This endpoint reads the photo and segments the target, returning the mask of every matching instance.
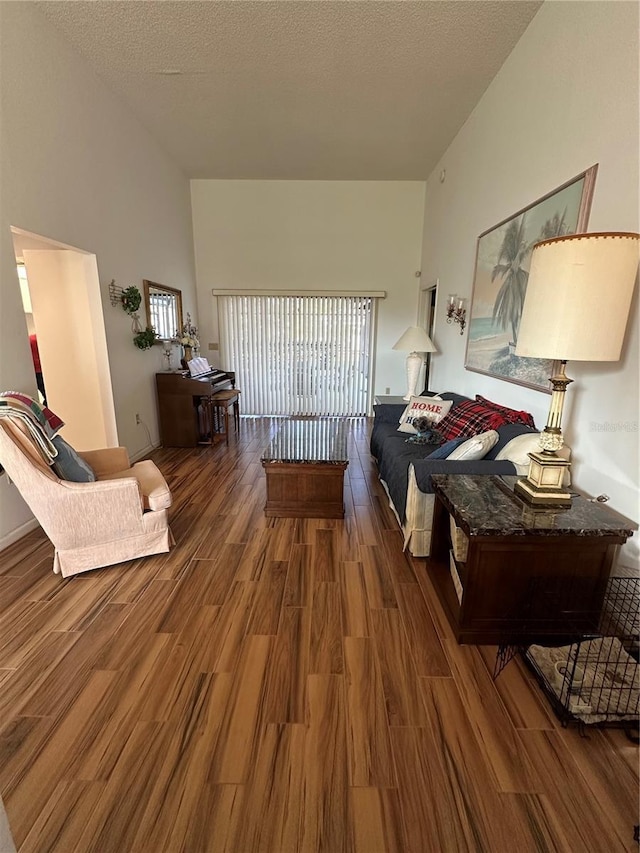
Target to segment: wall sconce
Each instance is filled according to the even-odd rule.
[[[465,299],[459,297],[455,294],[450,294],[449,297],[447,307],[447,324],[456,323],[460,324],[460,335],[462,335],[466,324],[466,314]]]
[[[113,307],[122,306],[122,301],[123,289],[115,284],[115,279],[112,279],[109,285],[109,294],[110,302]]]

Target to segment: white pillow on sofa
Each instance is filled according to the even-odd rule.
[[[524,476],[528,474],[530,461],[528,454],[531,452],[540,452],[539,433],[527,433],[517,436],[510,441],[499,451],[495,457],[496,461],[505,460],[510,461],[514,465],[519,476]],[[571,457],[570,448],[565,445],[558,452],[558,456],[569,461]],[[569,487],[570,483],[570,472],[568,468],[565,474],[564,485]]]
[[[473,436],[455,448],[447,458],[449,460],[455,460],[476,461],[484,458],[484,457],[498,441],[499,436],[496,430],[491,430],[486,432]]]
[[[441,420],[449,411],[453,405],[452,401],[444,401],[438,396],[431,397],[411,397],[410,401],[400,418],[398,431],[414,434],[418,433],[416,429],[413,425],[413,421],[419,417],[426,417],[434,424]]]

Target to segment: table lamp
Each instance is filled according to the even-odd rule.
[[[409,401],[411,397],[416,396],[416,389],[423,360],[419,353],[436,352],[436,348],[426,331],[420,327],[410,326],[392,348],[395,350],[408,352],[406,363],[408,391],[402,399]]]
[[[561,423],[566,388],[573,380],[566,376],[565,367],[568,360],[595,361],[619,361],[640,258],[640,234],[623,232],[577,234],[545,240],[534,245],[515,354],[519,356],[559,360],[560,368],[550,379],[553,388],[547,424],[540,436],[540,452],[529,453],[530,463],[528,476],[517,481],[515,491],[532,505],[554,506],[570,506],[571,496],[562,486],[568,462],[558,457],[557,452],[563,445]]]

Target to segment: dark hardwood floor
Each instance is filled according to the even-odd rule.
[[[426,560],[408,558],[368,452],[368,422],[351,421],[344,520],[265,519],[265,477],[258,459],[278,421],[243,419],[239,436],[211,447],[153,453],[175,497],[170,519],[177,544],[170,553],[63,579],[51,572],[52,546],[38,530],[0,554],[0,788],[18,850],[39,853],[154,853],[327,851],[331,853],[510,851],[633,851],[633,825],[638,822],[638,751],[620,730],[592,731],[587,738],[560,726],[531,677],[517,660],[493,682],[494,647],[457,646],[430,584]]]

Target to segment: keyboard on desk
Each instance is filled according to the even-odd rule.
[[[186,379],[194,379],[198,381],[205,381],[211,379],[228,379],[228,374],[224,371],[216,369],[212,369],[201,373],[191,374],[187,371],[183,371],[182,374]]]

